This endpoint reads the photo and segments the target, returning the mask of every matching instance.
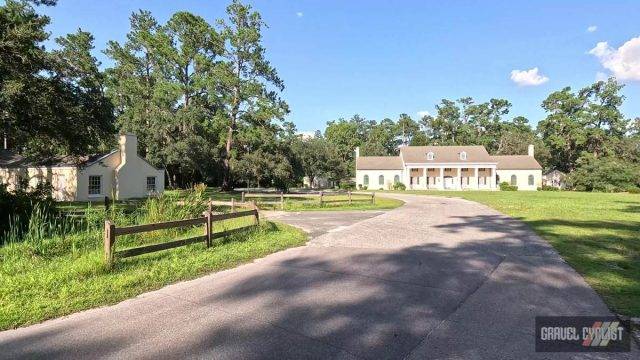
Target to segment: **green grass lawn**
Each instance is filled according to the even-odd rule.
[[[640,195],[620,193],[546,192],[503,192],[475,191],[453,192],[431,191],[405,191],[404,193],[460,197],[487,205],[503,213],[523,221],[537,233],[550,242],[570,265],[574,267],[603,298],[613,311],[625,315],[640,316]]]
[[[64,238],[47,239],[40,243],[23,242],[9,244],[0,248],[0,330],[31,324],[98,306],[113,304],[148,291],[158,289],[168,284],[197,277],[204,274],[230,268],[277,251],[304,244],[307,237],[302,231],[286,225],[266,221],[262,221],[260,227],[225,239],[218,239],[209,250],[201,243],[125,259],[118,259],[110,271],[104,263],[101,232],[97,231],[73,234]],[[144,244],[160,242],[202,234],[204,229],[200,226],[180,231],[166,230],[143,234],[118,237],[115,250]],[[213,225],[215,232],[246,225],[252,218],[240,218]]]
[[[317,195],[297,195],[294,197],[285,197],[284,211],[316,211],[320,210],[325,211],[362,210],[377,210],[392,209],[400,206],[404,203],[400,200],[381,197],[377,197],[372,205],[370,195],[360,194],[352,194],[352,204],[348,204],[348,195],[332,194],[329,193],[324,196],[324,200],[321,206]],[[260,196],[252,195],[245,197],[247,201],[255,200],[259,209],[266,210],[281,210],[279,196]],[[239,202],[241,199],[241,192],[223,192],[208,188],[205,195],[215,201],[231,201],[232,198]],[[164,193],[171,197],[180,198],[182,190],[171,190]]]

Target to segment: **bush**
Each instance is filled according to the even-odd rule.
[[[402,191],[406,190],[406,185],[405,185],[401,182],[395,182],[393,185],[393,190],[402,190]]]
[[[499,185],[501,191],[517,191],[518,189],[518,187],[510,184],[506,182],[501,182]]]
[[[559,191],[560,189],[556,187],[547,185],[542,185],[542,187],[537,188],[537,190],[542,191]]]
[[[339,184],[339,188],[343,190],[354,190],[356,189],[356,185],[354,181],[348,180],[341,180]]]
[[[591,154],[585,153],[578,160],[576,169],[567,176],[567,184],[569,188],[580,191],[615,192],[627,191],[628,189],[640,186],[640,166],[631,162],[621,159],[613,157],[596,157]]]
[[[635,186],[627,188],[627,192],[628,192],[632,194],[640,194],[640,187]]]

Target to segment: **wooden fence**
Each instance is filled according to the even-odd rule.
[[[260,204],[266,204],[279,205],[280,209],[284,211],[285,205],[285,198],[294,198],[317,197],[320,206],[329,203],[347,203],[350,205],[357,201],[366,201],[375,204],[375,192],[369,193],[362,193],[358,192],[352,193],[351,191],[345,192],[330,192],[328,193],[321,191],[315,193],[284,194],[283,192],[275,193],[249,193],[241,192],[241,203],[245,203],[246,199],[252,197],[256,197],[261,198]],[[365,195],[368,197],[364,199],[354,199],[352,195]],[[276,200],[270,201],[261,200],[265,198],[271,198]],[[338,196],[342,197],[346,196],[346,198],[336,199],[330,199],[333,197],[338,197]]]
[[[117,227],[109,220],[105,220],[104,237],[104,246],[105,260],[110,267],[116,258],[126,258],[187,245],[200,242],[204,242],[208,249],[212,244],[212,240],[225,237],[248,230],[259,224],[259,213],[255,201],[251,203],[252,210],[236,212],[234,208],[231,213],[214,215],[211,209],[211,201],[208,210],[204,212],[202,217],[157,223],[121,227]],[[204,234],[199,236],[142,246],[116,251],[115,248],[117,236],[127,235],[147,232],[166,229],[192,226],[204,224]],[[251,216],[255,219],[254,224],[220,232],[213,232],[213,226],[214,222],[243,217]]]

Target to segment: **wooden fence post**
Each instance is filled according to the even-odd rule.
[[[205,214],[206,222],[205,226],[206,244],[207,248],[211,247],[212,243],[212,206],[211,197],[208,204],[208,208]]]
[[[352,203],[352,196],[351,191],[348,191],[348,197],[349,205],[353,204]]]
[[[235,211],[235,199],[233,198],[231,198],[231,212],[234,213]]]
[[[371,204],[375,204],[375,192],[372,192],[371,203]]]
[[[320,202],[320,206],[324,205],[323,204],[323,191],[320,191],[319,195],[321,196],[319,196]]]
[[[255,221],[256,225],[258,225],[260,224],[259,215],[259,211],[257,205],[256,200],[253,200],[252,202],[253,208],[255,212]]]
[[[241,202],[244,203],[245,201],[245,194],[244,190],[241,194]]]
[[[283,191],[281,191],[280,194],[280,206],[281,210],[284,210],[284,200]]]
[[[113,260],[113,248],[115,241],[115,225],[109,220],[105,220],[104,233],[104,244],[105,260],[109,268],[112,266]]]

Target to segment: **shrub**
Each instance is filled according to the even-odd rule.
[[[635,186],[627,188],[627,192],[628,192],[632,194],[640,194],[640,187]]]
[[[560,189],[556,187],[547,185],[542,185],[542,187],[539,187],[538,190],[541,191],[559,191]]]
[[[350,180],[341,180],[339,184],[339,188],[343,190],[355,190],[356,186],[355,182]]]
[[[406,190],[406,185],[405,185],[401,182],[395,182],[393,185],[393,190],[402,190],[402,191]]]
[[[362,185],[361,188],[363,190],[367,190],[368,188],[368,186],[366,185]]]
[[[616,192],[627,191],[627,189],[640,186],[640,166],[626,160],[613,157],[596,157],[591,154],[585,153],[578,160],[576,169],[567,176],[567,185],[574,190],[583,191]]]
[[[501,191],[517,191],[518,189],[518,187],[510,184],[506,182],[501,182],[499,185]]]

